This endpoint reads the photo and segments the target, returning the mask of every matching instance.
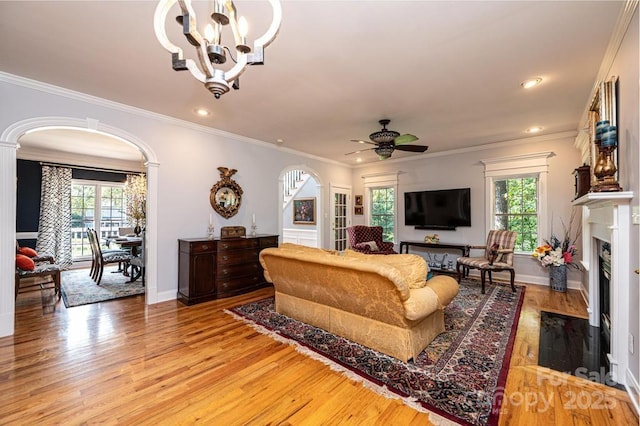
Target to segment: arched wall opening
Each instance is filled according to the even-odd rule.
[[[145,165],[147,177],[146,235],[146,305],[158,302],[157,275],[157,242],[158,162],[155,152],[147,143],[124,130],[101,123],[94,119],[81,119],[65,117],[38,117],[17,122],[6,128],[0,137],[0,190],[2,201],[0,211],[0,337],[13,334],[15,311],[15,289],[13,257],[16,235],[15,225],[16,205],[16,196],[15,192],[17,151],[20,137],[29,131],[44,128],[60,127],[69,129],[88,130],[99,132],[136,147],[146,159]]]
[[[305,235],[304,224],[297,227],[298,231],[292,231],[289,214],[281,207],[279,211],[279,224],[280,242],[290,242],[317,247],[323,247],[324,227],[324,196],[323,191],[324,185],[318,173],[309,166],[303,164],[301,165],[294,165],[286,167],[281,171],[278,182],[278,200],[282,203],[285,198],[285,180],[288,173],[297,170],[302,171],[309,176],[310,181],[305,184],[310,185],[315,189],[314,193],[315,203],[315,235],[311,236]],[[284,206],[284,208],[293,210],[293,199],[290,205]],[[285,216],[289,219],[285,223]],[[302,197],[303,199],[308,197]]]

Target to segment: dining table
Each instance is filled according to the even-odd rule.
[[[130,249],[132,257],[138,257],[139,255],[138,251],[142,244],[142,237],[117,237],[105,239],[108,248],[112,242],[117,245],[122,249]],[[137,266],[133,264],[130,264],[131,268],[131,272],[130,273],[125,269],[124,275],[130,276],[130,280],[126,282],[132,282],[136,280],[141,277],[142,273],[142,267]]]

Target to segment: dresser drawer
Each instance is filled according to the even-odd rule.
[[[254,263],[249,263],[230,265],[225,265],[219,266],[216,272],[216,279],[223,280],[250,275],[262,274],[263,270],[259,262],[252,262]]]
[[[217,258],[217,264],[219,268],[225,265],[230,265],[242,263],[253,263],[258,259],[259,249],[249,249],[247,250],[241,250],[233,251],[219,252]]]
[[[260,247],[262,248],[273,247],[277,247],[278,245],[278,238],[277,236],[275,237],[265,237],[260,239]]]
[[[200,242],[194,242],[190,243],[190,252],[195,254],[196,253],[212,252],[215,251],[215,243],[212,241],[204,241]]]
[[[228,240],[222,240],[217,243],[218,252],[256,248],[260,245],[257,239],[230,239]]]
[[[265,280],[262,274],[256,274],[241,278],[227,279],[222,279],[218,280],[218,286],[217,291],[221,294],[231,294],[243,292],[245,290],[254,288],[265,283]]]

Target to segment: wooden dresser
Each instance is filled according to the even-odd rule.
[[[269,247],[276,247],[278,243],[278,235],[259,235],[239,238],[210,240],[202,238],[186,239],[179,239],[178,300],[188,305],[249,292],[267,285],[263,275],[263,269],[259,262],[259,252],[263,249]]]

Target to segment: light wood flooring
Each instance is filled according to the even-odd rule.
[[[22,294],[16,299],[16,335],[0,339],[0,424],[148,424],[285,425],[370,424],[391,425],[430,425],[428,414],[420,413],[396,400],[383,397],[284,344],[277,342],[224,313],[223,309],[271,295],[273,290],[268,288],[246,295],[187,307],[174,300],[146,307],[142,296],[66,309],[62,301],[40,292]],[[528,286],[510,367],[500,419],[500,425],[633,425],[639,423],[627,394],[609,387],[537,367],[539,319],[541,309],[578,316],[586,316],[585,304],[577,291],[561,294],[539,286]]]

